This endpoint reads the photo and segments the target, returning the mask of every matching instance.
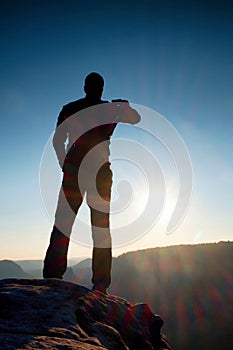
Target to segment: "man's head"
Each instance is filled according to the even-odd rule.
[[[88,97],[96,99],[100,99],[101,98],[104,86],[104,81],[103,77],[99,74],[95,72],[92,72],[86,76],[84,86],[84,90],[87,96]]]

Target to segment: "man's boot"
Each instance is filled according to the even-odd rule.
[[[92,265],[92,269],[93,275],[92,280],[93,286],[93,290],[97,290],[103,293],[107,293],[107,289],[109,286],[111,282],[111,276],[112,256],[112,252],[111,248],[98,248],[94,247],[93,250]]]
[[[44,278],[57,278],[62,279],[67,267],[67,254],[69,243],[69,237],[66,236],[54,226],[51,234],[50,243],[48,248],[46,254],[44,262],[43,275]]]

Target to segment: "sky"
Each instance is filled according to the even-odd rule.
[[[54,131],[58,114],[64,104],[84,96],[83,83],[85,76],[93,70],[102,74],[105,80],[104,99],[125,98],[134,106],[143,106],[159,113],[171,123],[185,142],[190,156],[193,172],[193,186],[192,199],[184,220],[172,234],[168,235],[165,228],[169,220],[170,210],[179,186],[174,168],[158,141],[136,132],[135,127],[124,125],[117,127],[115,138],[130,138],[144,143],[145,147],[151,147],[163,170],[169,195],[161,220],[149,232],[122,246],[114,248],[113,254],[118,255],[124,252],[152,247],[180,244],[191,244],[232,240],[233,221],[232,217],[233,177],[233,98],[232,94],[233,88],[233,5],[228,1],[149,1],[86,1],[0,0],[0,30],[1,49],[0,82],[1,95],[0,114],[1,118],[0,139],[1,170],[0,177],[0,232],[1,236],[0,259],[43,259],[53,223],[53,217],[48,215],[41,195],[40,180],[41,160],[47,143]],[[131,219],[139,212],[147,190],[133,169],[123,161],[113,164],[115,182],[129,174],[134,180],[135,190],[134,205],[131,209]],[[91,248],[71,241],[69,257],[90,256]],[[87,220],[88,212],[84,206],[79,215]],[[55,189],[59,189],[59,172],[55,182]],[[117,190],[113,187],[113,199]],[[126,219],[122,216],[122,225]]]

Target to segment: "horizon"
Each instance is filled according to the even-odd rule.
[[[194,246],[192,247],[203,245],[209,245],[222,244],[233,243],[233,240],[219,240],[221,241],[212,242],[208,242],[188,243],[184,243],[171,245],[163,246],[150,247],[142,249],[142,248],[135,250],[124,251],[118,255],[113,255],[113,259],[119,257],[124,254],[130,253],[134,253],[136,252],[156,249],[163,248],[174,248],[184,246]],[[43,258],[39,259],[34,258],[32,259],[25,258],[23,259],[15,259],[1,258],[0,261],[11,261],[16,262],[14,263],[21,262],[34,261],[43,262]],[[77,263],[81,262],[87,259],[91,259],[91,256],[71,256],[73,257],[68,257],[68,262],[70,262],[73,260],[77,260],[78,262]]]
[[[40,180],[42,159],[56,124],[58,114],[64,104],[84,96],[83,83],[85,76],[92,71],[98,71],[105,79],[103,99],[126,98],[139,109],[143,106],[162,116],[174,128],[190,154],[193,176],[191,202],[183,220],[172,234],[167,234],[167,229],[180,188],[180,180],[174,159],[159,138],[152,137],[135,126],[119,125],[114,133],[111,152],[114,181],[112,199],[117,202],[118,195],[124,193],[123,199],[131,199],[117,185],[127,180],[134,192],[132,204],[125,213],[113,216],[112,225],[125,227],[142,213],[150,191],[144,168],[133,168],[133,162],[123,160],[128,147],[114,147],[114,140],[124,140],[140,144],[153,155],[163,175],[166,192],[166,199],[157,223],[147,232],[143,232],[152,212],[146,214],[136,228],[141,232],[135,237],[131,230],[119,243],[113,233],[114,244],[113,255],[118,256],[125,252],[173,245],[211,243],[232,240],[233,154],[233,118],[232,111],[233,71],[232,67],[233,49],[231,41],[233,5],[225,1],[206,1],[202,3],[169,0],[165,3],[149,1],[143,2],[119,1],[111,7],[104,1],[98,4],[81,3],[73,0],[50,2],[25,0],[23,4],[14,0],[0,4],[2,61],[1,70],[1,145],[0,149],[2,164],[0,187],[0,232],[1,236],[0,259],[19,260],[43,260],[50,236],[53,220],[53,207],[56,202],[61,174],[53,151],[50,159],[56,175],[48,185],[53,195],[50,208],[44,204]],[[91,233],[86,245],[76,224],[69,251],[69,258],[91,255]],[[87,224],[90,220],[88,209],[85,202],[78,215],[80,220]],[[157,206],[160,194],[160,183],[156,172],[153,189]],[[120,161],[116,160],[118,150],[122,152]]]

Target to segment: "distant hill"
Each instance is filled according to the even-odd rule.
[[[74,272],[78,269],[87,268],[87,267],[91,268],[92,260],[91,258],[87,258],[85,259],[80,262],[79,262],[73,266],[72,267],[72,268]]]
[[[163,316],[166,321],[165,328],[169,340],[174,349],[186,349],[190,350],[203,349],[229,349],[233,344],[233,242],[221,242],[211,244],[185,245],[150,249],[123,254],[117,258],[113,266],[113,276],[110,292],[126,298],[132,302],[144,301],[154,310]]]
[[[27,273],[34,278],[42,278],[42,274],[43,262],[42,260],[19,260],[17,261],[13,261],[16,263]]]
[[[66,277],[66,281],[70,281],[70,282],[83,285],[87,287],[90,287],[91,285],[91,277],[92,273],[91,270],[92,259],[88,258],[71,267],[72,273],[73,273],[70,279]]]
[[[0,279],[13,277],[16,278],[42,278],[43,260],[18,260],[14,261],[10,260],[1,260],[0,263]],[[77,262],[82,262],[83,258],[72,258],[74,259],[69,259],[68,264],[70,267],[68,268],[64,279],[69,281],[73,278],[73,274],[72,267],[70,266],[77,265],[78,265]]]
[[[16,260],[18,261],[13,261],[17,264],[26,272],[29,272],[35,270],[41,270],[43,265],[43,261],[41,260]]]
[[[29,274],[34,278],[42,278],[43,262],[43,260],[16,260],[18,261],[13,261],[22,268],[25,272]],[[65,276],[65,280],[69,279],[70,280],[71,279],[73,275],[72,268],[73,265],[76,265],[84,260],[85,262],[85,258],[71,258],[73,259],[69,259],[68,264],[69,268]]]
[[[72,267],[77,264],[81,262],[86,260],[88,258],[84,257],[77,257],[75,258],[70,258],[68,262],[68,264],[71,268]]]
[[[26,273],[19,265],[10,260],[4,260],[0,261],[0,279],[9,278],[29,278],[31,277],[30,274]]]

